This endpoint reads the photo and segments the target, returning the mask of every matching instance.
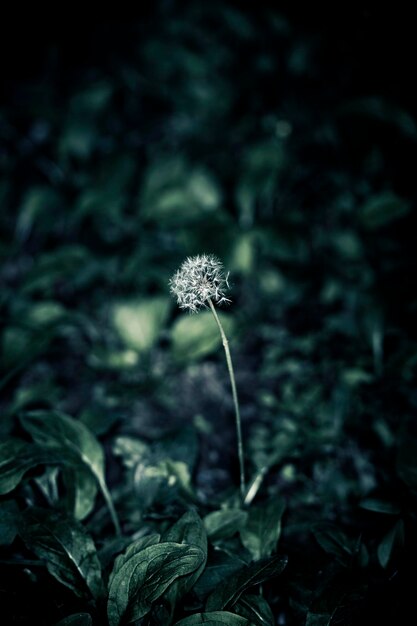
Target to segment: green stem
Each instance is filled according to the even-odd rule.
[[[228,341],[223,328],[212,301],[208,297],[208,302],[219,329],[226,357],[227,364],[232,390],[235,413],[239,463],[240,467],[240,486],[242,501],[244,500],[246,490],[245,483],[244,455],[243,450],[243,444],[240,413],[234,371],[229,346]]]
[[[115,527],[116,535],[119,536],[122,534],[117,514],[112,500],[111,495],[107,488],[107,485],[103,481],[98,478],[99,485],[102,493],[107,505],[114,527]]]

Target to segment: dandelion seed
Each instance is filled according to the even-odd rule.
[[[213,255],[208,255],[204,254],[192,257],[188,257],[171,279],[169,283],[171,292],[176,298],[180,308],[187,309],[193,313],[197,312],[201,307],[206,306],[209,299],[218,304],[226,304],[231,301],[225,295],[227,289],[229,289],[228,278],[224,273],[223,266],[219,259]]]

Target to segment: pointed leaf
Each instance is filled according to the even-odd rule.
[[[249,510],[249,516],[246,525],[240,532],[243,545],[249,550],[254,560],[258,560],[270,556],[276,549],[278,540],[281,533],[281,520],[285,507],[285,503],[279,498],[272,498],[266,502]]]
[[[209,538],[213,541],[227,538],[232,536],[239,531],[243,529],[248,516],[248,512],[237,509],[225,509],[209,513],[204,519],[204,524]]]
[[[233,577],[245,564],[244,562],[235,555],[229,554],[224,551],[219,549],[210,551],[207,564],[202,574],[194,586],[193,591],[199,598],[204,598],[210,593],[221,583]]]
[[[122,619],[126,624],[138,620],[149,612],[154,601],[163,595],[168,588],[177,578],[189,575],[200,567],[205,557],[204,552],[199,547],[171,542],[149,545],[145,548],[142,539],[130,546],[125,553],[117,558],[109,582],[108,615],[110,626],[118,626]]]
[[[402,546],[404,543],[404,524],[402,520],[399,520],[384,537],[380,543],[377,550],[378,559],[380,564],[383,568],[387,567],[391,559],[395,549]]]
[[[205,529],[201,519],[195,511],[189,511],[182,516],[169,530],[164,537],[164,541],[168,541],[199,548],[202,552],[203,558],[200,565],[192,572],[189,575],[178,578],[173,582],[162,598],[164,606],[164,619],[163,623],[166,624],[172,620],[175,607],[181,598],[193,588],[195,583],[202,573],[205,567],[207,559],[207,538]]]
[[[87,590],[96,600],[102,593],[101,567],[93,540],[80,524],[63,516],[62,514],[38,508],[34,508],[24,512],[19,529],[19,533],[27,546],[40,558],[46,561],[47,569],[55,578],[81,596],[86,595]]]
[[[216,587],[207,599],[206,610],[220,610],[234,605],[244,591],[255,585],[260,584],[265,581],[282,573],[287,563],[288,558],[277,555],[268,560],[262,561],[245,566],[239,571],[232,578]]]
[[[97,478],[99,482],[104,482],[104,455],[102,447],[90,430],[81,422],[63,413],[56,411],[44,411],[40,410],[25,414],[21,419],[23,427],[29,432],[36,442],[46,448],[63,451],[75,462],[89,469]]]
[[[240,615],[248,619],[249,623],[254,626],[274,626],[275,623],[273,614],[268,603],[261,595],[245,594],[239,600],[235,607],[236,612]]]

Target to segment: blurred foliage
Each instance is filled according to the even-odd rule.
[[[89,625],[129,623],[161,626],[195,624],[313,625],[407,623],[414,612],[414,566],[416,558],[417,429],[415,425],[417,358],[415,275],[417,121],[413,83],[414,36],[405,14],[363,9],[275,9],[267,2],[251,7],[229,1],[208,3],[161,1],[142,8],[140,20],[90,22],[68,17],[69,36],[58,19],[53,31],[19,22],[2,41],[16,58],[4,71],[5,94],[0,102],[0,434],[0,592],[3,623]],[[232,305],[220,313],[231,344],[241,405],[249,487],[244,508],[238,502],[238,471],[232,401],[217,328],[208,310],[192,316],[179,312],[169,298],[168,279],[187,255],[219,254],[230,274]],[[124,534],[114,538],[110,502],[114,502]]]

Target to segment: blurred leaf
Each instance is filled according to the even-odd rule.
[[[3,332],[1,349],[3,366],[5,370],[16,367],[24,367],[33,359],[46,350],[53,337],[53,332],[49,331],[42,333],[16,326],[8,326]]]
[[[370,198],[361,209],[360,214],[361,221],[366,228],[371,229],[376,229],[404,216],[409,212],[410,208],[409,203],[392,193],[387,192]]]
[[[7,500],[3,501],[0,501],[0,546],[10,545],[13,541],[18,531],[18,525],[20,514],[18,506],[14,500]]]
[[[213,542],[230,537],[242,530],[246,522],[248,516],[248,512],[237,509],[225,509],[223,510],[215,511],[205,516],[204,523],[209,538]]]
[[[45,450],[38,446],[19,439],[10,439],[0,444],[0,495],[6,494],[14,489],[20,482],[26,472],[40,464],[54,464],[62,462],[58,455],[53,451]]]
[[[172,345],[174,357],[180,361],[188,361],[200,359],[217,349],[221,343],[221,338],[215,321],[210,311],[202,311],[195,315],[184,315],[180,317],[175,321],[171,331]],[[225,332],[228,339],[233,334],[234,328],[234,321],[230,316],[220,313],[219,316]]]
[[[339,529],[329,524],[327,525],[318,525],[313,531],[315,538],[319,544],[327,553],[332,555],[343,565],[347,565],[351,562],[354,551],[354,547],[351,540]]]
[[[240,615],[248,619],[249,623],[255,626],[274,626],[275,624],[274,616],[268,602],[260,595],[247,594],[242,595],[235,607],[236,612]]]
[[[190,220],[198,220],[217,209],[221,200],[220,190],[214,177],[205,170],[197,167],[191,168],[181,156],[167,161],[159,160],[156,165],[151,165],[146,175],[141,198],[141,212],[146,219],[161,222],[172,223],[177,226]]]
[[[112,319],[114,327],[119,334],[121,338],[129,348],[142,352],[150,350],[158,338],[160,333],[164,326],[167,318],[170,306],[170,299],[163,297],[155,297],[135,302],[116,304],[113,308]]]
[[[62,201],[55,190],[50,187],[42,186],[37,186],[29,189],[29,191],[24,195],[20,209],[16,225],[16,234],[19,241],[27,241],[36,225],[36,234],[39,236],[39,232],[50,230],[55,223],[47,218],[49,214],[57,212],[62,205]]]
[[[206,624],[210,626],[251,626],[251,623],[245,618],[229,612],[223,611],[212,611],[214,612],[201,613],[195,614],[176,622],[174,626],[197,626],[201,624]]]
[[[70,615],[66,617],[55,624],[55,626],[92,626],[92,620],[90,615],[86,613],[75,613],[77,614]]]
[[[27,546],[31,550],[40,558],[45,561],[48,571],[60,582],[68,587],[79,596],[84,596],[88,591],[94,599],[98,599],[103,593],[100,565],[93,540],[78,523],[65,517],[60,513],[34,507],[25,511],[19,529],[19,533]]]
[[[377,553],[379,562],[382,568],[386,568],[391,560],[396,549],[403,547],[404,543],[404,524],[402,520],[398,520],[396,523],[384,537],[378,546]]]
[[[417,441],[410,436],[405,435],[401,439],[398,449],[397,460],[397,472],[399,476],[411,490],[417,490]]]
[[[417,138],[417,125],[413,116],[403,109],[396,105],[380,97],[367,97],[365,98],[359,98],[352,101],[343,106],[341,110],[342,115],[355,115],[362,116],[371,120],[396,126],[399,131],[410,137]]]
[[[306,618],[305,626],[330,626],[332,619],[333,615],[325,613],[326,614],[320,614],[308,611]]]
[[[366,498],[360,502],[360,507],[367,510],[379,513],[390,515],[396,515],[400,513],[401,509],[399,505],[393,502],[376,498]]]
[[[245,526],[240,530],[240,534],[243,545],[248,549],[253,558],[256,562],[262,558],[270,556],[276,549],[277,543],[281,533],[281,519],[285,508],[285,504],[280,498],[275,497],[260,505],[250,508],[248,519]]]
[[[51,252],[44,253],[37,258],[31,270],[27,274],[22,289],[23,294],[42,293],[42,297],[46,298],[54,295],[54,291],[58,285],[65,283],[66,288],[71,287],[72,289],[82,287],[88,284],[97,273],[103,269],[96,265],[92,257],[86,248],[82,246],[73,244],[75,245],[63,245],[57,249]]]
[[[200,547],[168,542],[144,546],[144,541],[140,540],[130,546],[125,553],[117,558],[110,577],[109,582],[108,615],[110,626],[118,626],[121,622],[130,623],[140,619],[149,612],[154,601],[162,596],[174,581],[181,577],[188,576],[200,568],[206,557]]]
[[[287,557],[275,556],[267,560],[251,564],[243,567],[230,579],[220,584],[209,596],[206,603],[206,610],[221,610],[229,606],[233,606],[240,597],[242,593],[253,586],[260,584],[282,573],[287,564]]]

